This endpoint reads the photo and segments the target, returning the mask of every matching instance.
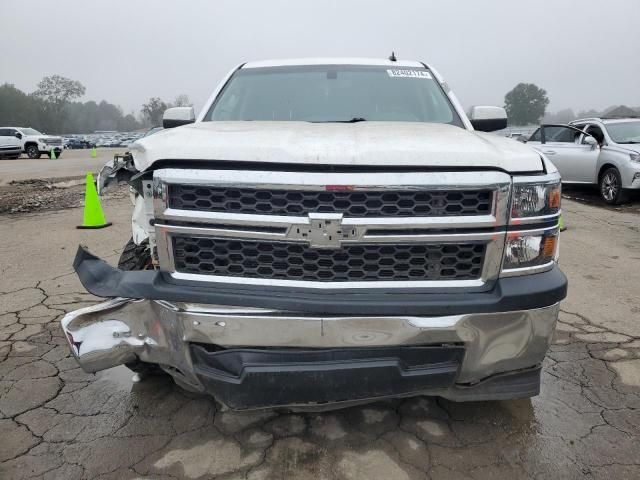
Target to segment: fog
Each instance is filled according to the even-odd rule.
[[[420,1],[324,0],[171,1],[1,0],[0,83],[9,82],[30,93],[44,75],[58,74],[83,82],[87,91],[82,100],[105,100],[118,104],[127,112],[139,112],[141,104],[153,95],[170,101],[178,94],[187,94],[199,110],[217,83],[236,64],[257,59],[314,56],[362,56],[387,57],[393,49],[399,58],[416,59],[430,64],[442,73],[466,107],[476,104],[503,104],[504,94],[519,82],[534,83],[547,90],[551,103],[548,110],[602,108],[615,104],[640,105],[640,2],[629,0],[595,1],[542,0],[524,3],[507,0],[466,1]]]

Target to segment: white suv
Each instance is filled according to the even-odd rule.
[[[57,158],[62,154],[63,146],[62,137],[47,135],[40,132],[32,128],[26,127],[1,127],[2,131],[9,131],[9,136],[14,136],[20,141],[21,149],[29,158],[34,159],[40,158],[41,154],[47,154],[50,158],[53,150]]]
[[[567,125],[543,125],[532,134],[527,143],[550,158],[560,172],[563,183],[598,185],[600,193],[604,201],[610,204],[624,203],[629,197],[629,192],[640,190],[640,118],[590,118],[576,120]]]

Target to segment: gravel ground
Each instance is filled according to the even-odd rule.
[[[133,384],[129,370],[121,366],[95,375],[83,373],[70,355],[57,321],[64,313],[99,300],[83,291],[70,267],[77,243],[88,245],[92,251],[114,264],[129,235],[130,204],[126,198],[106,199],[105,212],[115,226],[100,231],[80,231],[73,228],[83,213],[78,208],[0,217],[0,238],[15,240],[0,245],[0,479],[47,479],[219,478],[226,479],[390,479],[547,478],[640,479],[640,300],[637,287],[640,280],[639,216],[629,211],[608,210],[570,201],[563,203],[568,230],[562,234],[562,266],[570,281],[570,295],[564,303],[555,339],[544,365],[542,395],[529,400],[456,404],[427,397],[373,404],[325,414],[291,414],[279,412],[237,413],[223,410],[211,398],[185,393],[164,376]]]
[[[64,178],[62,179],[40,179],[13,181],[6,185],[0,185],[0,214],[29,213],[50,210],[57,210],[82,206],[84,201],[85,185],[85,178]],[[120,198],[128,196],[128,186],[124,185],[112,189],[105,198]]]

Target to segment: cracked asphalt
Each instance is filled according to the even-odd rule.
[[[455,403],[426,397],[386,402],[321,414],[296,414],[280,412],[236,413],[222,409],[211,398],[188,393],[175,386],[169,378],[155,377],[133,384],[129,370],[122,366],[96,375],[83,373],[71,357],[58,321],[67,312],[100,300],[84,292],[70,267],[78,242],[89,246],[91,250],[114,264],[129,235],[130,204],[126,198],[110,198],[104,208],[114,227],[98,231],[75,230],[82,214],[79,208],[0,218],[0,372],[0,479],[79,479],[180,478],[263,479],[358,479],[577,478],[640,479],[640,218],[635,212],[607,210],[570,201],[563,203],[568,230],[561,235],[561,264],[570,281],[570,296],[564,301],[555,339],[545,363],[541,396],[531,399],[499,402]]]

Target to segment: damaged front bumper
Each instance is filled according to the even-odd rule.
[[[373,400],[380,398],[427,394],[458,400],[502,399],[537,395],[539,388],[539,367],[551,340],[561,300],[566,294],[566,278],[557,270],[525,277],[505,279],[491,291],[468,294],[467,302],[457,303],[451,294],[395,294],[381,300],[379,294],[369,298],[365,293],[333,295],[333,301],[308,294],[299,297],[283,292],[227,291],[223,288],[172,285],[158,272],[122,272],[80,249],[74,266],[88,291],[102,296],[123,295],[136,298],[117,298],[66,314],[61,323],[75,357],[85,371],[94,372],[137,360],[158,364],[181,385],[194,390],[211,393],[234,409],[280,406],[303,406]],[[515,302],[527,308],[511,308]]]

